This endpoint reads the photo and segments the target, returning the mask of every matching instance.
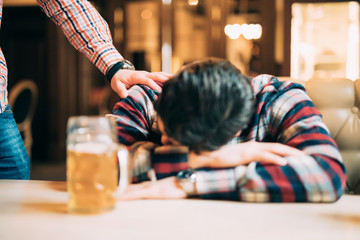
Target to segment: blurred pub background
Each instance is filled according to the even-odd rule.
[[[359,1],[303,0],[93,0],[92,3],[108,23],[112,33],[114,44],[123,56],[134,63],[136,68],[151,71],[176,72],[183,64],[209,56],[227,58],[240,68],[242,72],[250,76],[262,73],[284,76],[305,80],[315,77],[346,77],[354,80],[359,78]],[[42,13],[35,0],[4,0],[0,43],[8,64],[9,90],[23,79],[30,79],[37,85],[39,94],[32,126],[33,143],[31,147],[32,179],[65,180],[65,161],[66,123],[69,116],[76,115],[95,115],[108,113],[118,98],[112,91],[104,76],[95,68],[91,62],[71,46],[59,28]]]

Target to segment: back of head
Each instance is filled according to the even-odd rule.
[[[196,152],[204,150],[212,151],[217,149],[232,139],[236,133],[246,127],[254,111],[254,102],[253,91],[248,78],[243,75],[236,67],[226,60],[211,58],[205,60],[199,61],[189,64],[184,67],[172,78],[165,83],[163,87],[162,93],[155,104],[155,109],[163,122],[165,131],[167,135]]]

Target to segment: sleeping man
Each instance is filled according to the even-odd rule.
[[[114,107],[112,115],[117,121],[117,130],[119,141],[129,147],[132,167],[133,181],[121,198],[125,200],[132,199],[171,199],[193,197],[212,199],[224,199],[253,202],[333,202],[340,198],[344,191],[346,178],[344,166],[336,144],[330,135],[318,112],[302,86],[296,83],[279,81],[275,76],[261,75],[251,79],[245,76],[227,60],[211,58],[191,63],[185,66],[169,80],[163,84],[161,93],[143,85],[132,86],[128,97],[119,101]],[[150,181],[150,173],[155,173],[157,181]]]

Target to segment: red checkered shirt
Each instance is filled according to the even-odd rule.
[[[243,129],[241,135],[233,139],[229,144],[251,141],[266,142],[277,142],[291,146],[303,151],[307,155],[286,157],[289,164],[282,166],[257,162],[232,168],[220,169],[198,169],[196,187],[198,196],[202,198],[221,199],[228,199],[255,202],[333,202],[340,198],[344,191],[346,178],[344,166],[336,144],[322,120],[320,114],[317,110],[301,85],[289,82],[280,82],[276,77],[268,75],[261,75],[251,80],[256,99],[256,110],[251,122],[247,128]],[[186,148],[173,146],[161,146],[159,130],[157,130],[156,117],[152,102],[157,99],[159,93],[147,87],[141,85],[131,87],[129,97],[121,100],[115,105],[112,116],[117,120],[117,131],[120,142],[129,146],[131,159],[134,166],[133,174],[135,182],[148,180],[147,172],[151,169],[155,170],[157,178],[162,178],[174,175],[180,171],[189,167]]]

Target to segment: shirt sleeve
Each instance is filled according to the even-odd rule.
[[[128,146],[143,141],[151,141],[155,143],[159,143],[159,135],[156,131],[156,114],[152,103],[157,99],[157,92],[144,85],[134,85],[129,90],[129,94],[127,98],[119,100],[115,105],[112,111],[112,114],[106,115],[109,117],[113,117],[117,123],[117,134],[119,142]]]
[[[181,170],[188,168],[188,148],[181,146],[161,146],[160,141],[160,135],[157,129],[156,120],[156,114],[152,103],[157,99],[158,92],[155,91],[146,86],[141,85],[137,85],[130,88],[128,97],[120,100],[114,107],[112,114],[108,114],[107,117],[111,117],[115,119],[117,123],[117,133],[119,142],[129,147],[130,151],[130,160],[133,170],[133,182],[138,182],[150,180],[149,171],[153,169],[158,179],[174,175]]]
[[[62,29],[65,35],[72,45],[94,63],[97,68],[105,75],[108,69],[117,62],[122,60],[123,58],[113,45],[111,36],[108,25],[95,8],[86,0],[37,0],[39,5],[46,15]]]
[[[268,101],[265,109],[270,109],[263,118],[268,130],[274,141],[297,148],[305,152],[305,156],[287,157],[288,165],[282,166],[253,162],[247,166],[240,166],[230,169],[199,171],[196,185],[198,194],[204,198],[225,198],[253,202],[333,202],[340,198],[344,190],[346,177],[342,159],[335,142],[330,135],[318,112],[309,98],[302,90],[293,89],[279,95],[272,101]]]

